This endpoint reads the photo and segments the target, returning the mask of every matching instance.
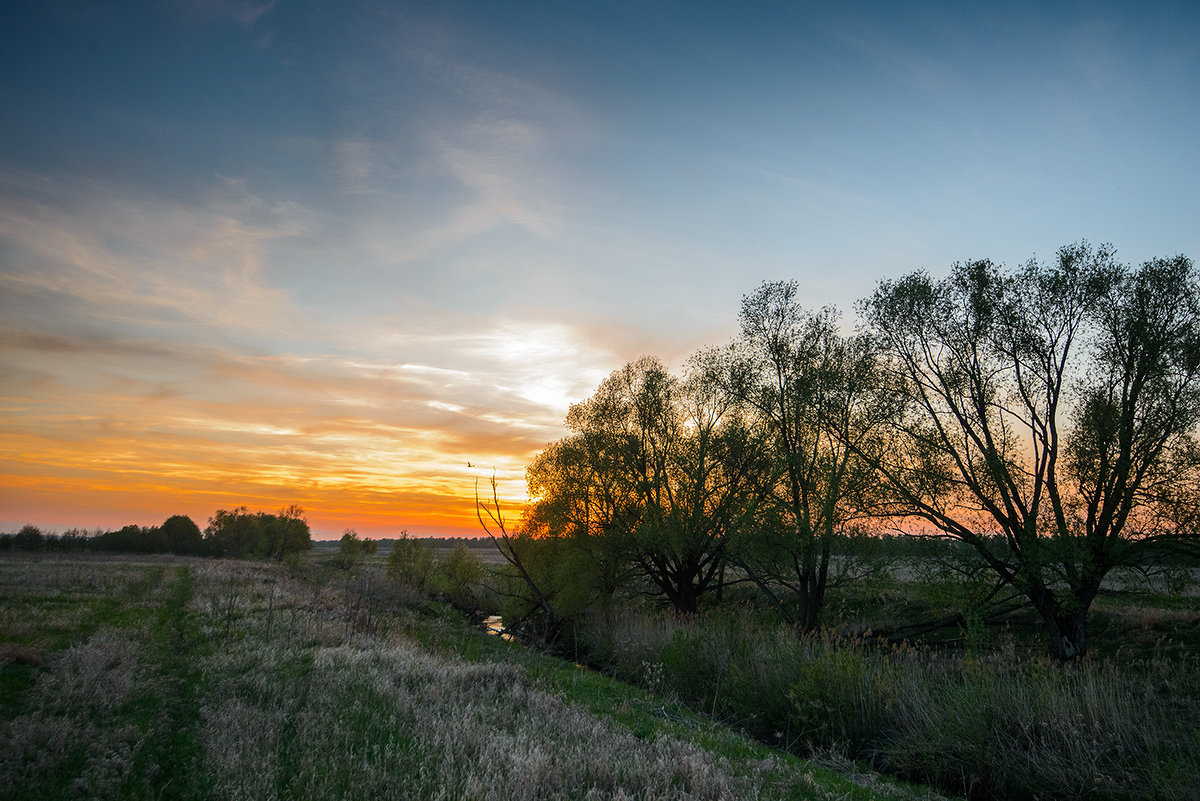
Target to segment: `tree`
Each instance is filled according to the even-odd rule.
[[[95,538],[95,546],[100,549],[120,552],[155,553],[162,553],[168,550],[165,537],[161,529],[153,527],[143,527],[136,524],[129,524],[118,530],[108,531]]]
[[[536,500],[526,511],[520,532],[532,540],[566,542],[572,555],[586,566],[583,572],[594,579],[594,601],[605,607],[630,580],[630,531],[635,527],[638,516],[635,497],[617,479],[617,465],[609,458],[604,435],[594,432],[573,434],[543,449],[525,471],[528,491]],[[511,543],[519,538],[509,537]]]
[[[241,558],[257,558],[270,557],[280,559],[287,555],[312,548],[311,533],[303,514],[303,509],[293,505],[282,510],[276,515],[260,512],[252,513],[244,506],[230,510],[218,509],[210,519],[204,535],[205,546],[214,555]]]
[[[303,507],[293,504],[279,510],[274,516],[259,513],[269,547],[268,555],[276,559],[282,559],[285,555],[311,549],[311,533],[305,517]]]
[[[232,510],[218,509],[210,518],[204,533],[206,547],[212,555],[245,558],[265,553],[267,546],[261,539],[261,533],[257,516],[250,513],[247,507],[241,506]]]
[[[38,550],[42,549],[45,539],[43,533],[37,526],[30,524],[26,524],[13,536],[12,543],[13,548],[19,550]]]
[[[441,583],[453,604],[464,609],[475,609],[479,603],[479,597],[477,592],[481,585],[485,574],[485,570],[480,556],[464,542],[458,540],[439,566],[438,572]]]
[[[203,549],[203,540],[201,532],[197,525],[188,515],[174,515],[165,520],[160,529],[165,546],[170,552],[177,554],[199,554]]]
[[[1006,270],[986,260],[955,264],[947,278],[936,281],[921,271],[881,284],[861,308],[886,354],[888,371],[905,386],[906,408],[891,427],[895,443],[874,461],[898,497],[894,512],[922,518],[946,536],[969,543],[1000,579],[1022,593],[1042,617],[1052,654],[1065,660],[1085,653],[1087,614],[1105,576],[1117,565],[1136,563],[1146,547],[1195,535],[1179,521],[1196,519],[1187,511],[1196,501],[1180,488],[1195,487],[1200,464],[1195,440],[1200,414],[1200,286],[1192,262],[1183,256],[1149,261],[1136,270],[1116,262],[1112,248],[1079,244],[1062,247],[1051,265],[1032,260],[1018,270]]]
[[[536,557],[545,555],[545,548],[534,548],[534,561],[529,559],[533,538],[520,532],[510,532],[505,520],[499,496],[495,473],[490,479],[492,501],[481,498],[476,484],[476,514],[482,528],[512,570],[506,576],[504,570],[496,572],[499,578],[505,579],[508,586],[499,588],[498,593],[506,599],[501,611],[517,619],[507,627],[513,629],[524,627],[529,620],[540,622],[538,637],[546,642],[557,636],[561,623],[555,596],[558,588],[552,577],[547,577],[544,570],[537,570],[547,562]]]
[[[572,435],[545,450],[527,471],[531,494],[538,498],[529,517],[534,527],[557,536],[592,536],[608,545],[597,551],[604,560],[612,553],[628,563],[680,612],[696,611],[701,595],[722,584],[727,536],[753,514],[753,488],[767,468],[754,432],[745,425],[733,405],[699,374],[680,382],[655,359],[646,357],[611,374],[589,400],[572,406],[565,421]],[[606,565],[606,571],[615,576],[616,566]]]
[[[344,532],[339,541],[338,554],[334,561],[337,567],[348,570],[355,566],[364,553],[364,541],[360,538],[355,530],[348,528]]]
[[[865,456],[882,448],[881,429],[896,407],[896,399],[878,369],[878,357],[866,336],[841,336],[833,309],[810,313],[799,307],[797,282],[766,282],[743,299],[740,314],[741,332],[733,344],[724,350],[704,352],[697,360],[722,388],[765,429],[774,469],[771,479],[760,486],[765,499],[755,525],[744,530],[737,553],[738,562],[774,600],[786,617],[806,631],[816,627],[831,576],[850,567],[845,553],[835,565],[831,550],[834,540],[852,535],[878,493],[878,479]],[[777,595],[780,588],[793,600],[786,604]]]
[[[409,537],[407,530],[402,532],[394,541],[387,560],[387,573],[393,579],[409,585],[422,593],[426,590],[435,568],[436,545],[428,540]]]

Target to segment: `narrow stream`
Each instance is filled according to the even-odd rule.
[[[505,631],[501,615],[493,615],[484,619],[483,623],[485,632],[492,635],[496,635],[507,641],[513,641],[513,636]]]

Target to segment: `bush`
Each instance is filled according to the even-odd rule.
[[[483,563],[479,555],[462,542],[457,542],[437,570],[437,581],[440,590],[446,593],[454,605],[464,609],[473,610],[479,607],[481,598],[481,586],[484,575]]]
[[[422,592],[427,590],[435,569],[435,553],[438,547],[431,541],[409,537],[408,531],[402,531],[393,544],[387,560],[387,574],[393,580]]]
[[[259,558],[270,557],[282,560],[287,554],[312,549],[311,533],[302,509],[296,506],[287,507],[275,515],[262,512],[252,513],[243,505],[232,510],[218,509],[210,519],[204,534],[204,546],[212,555],[239,558]]]
[[[343,570],[350,570],[360,561],[363,555],[367,552],[366,543],[373,541],[360,539],[355,529],[346,529],[339,541],[338,554],[330,561],[333,566]]]
[[[44,542],[44,538],[43,534],[39,528],[31,524],[27,524],[21,528],[19,532],[13,537],[12,543],[12,547],[17,550],[40,550]]]
[[[196,555],[203,552],[204,546],[202,534],[197,524],[188,515],[174,515],[165,520],[160,528],[164,545],[171,553]]]

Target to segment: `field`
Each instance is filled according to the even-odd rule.
[[[397,799],[827,799],[934,798],[936,794],[887,780],[838,758],[821,765],[765,746],[659,695],[483,634],[459,613],[393,586],[372,566],[352,573],[324,568],[315,558],[302,566],[173,557],[0,555],[0,798]]]

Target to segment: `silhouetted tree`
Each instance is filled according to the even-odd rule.
[[[257,558],[266,557],[279,558],[311,548],[311,533],[300,506],[291,506],[274,515],[262,512],[252,513],[243,506],[230,510],[218,509],[210,519],[204,534],[205,547],[215,556],[230,556],[240,558]]]
[[[175,515],[166,519],[160,528],[165,548],[174,554],[200,554],[203,549],[203,539],[202,534],[196,523],[187,515]]]
[[[420,591],[425,591],[434,572],[437,544],[431,540],[413,538],[409,536],[407,531],[403,531],[393,542],[387,561],[387,574],[393,579],[404,583]]]
[[[698,374],[681,383],[655,359],[646,357],[615,372],[600,385],[593,397],[570,408],[566,422],[573,435],[546,450],[528,469],[530,492],[539,497],[530,516],[534,523],[560,536],[584,534],[603,538],[681,612],[695,611],[702,595],[720,584],[724,571],[726,537],[754,514],[754,489],[769,466],[755,432],[746,426],[732,403]]]
[[[265,535],[269,544],[269,554],[272,558],[281,559],[288,554],[311,549],[311,534],[302,507],[293,504],[281,509],[273,516],[260,513]]]
[[[105,532],[95,538],[95,547],[99,549],[127,553],[162,553],[168,550],[164,537],[160,529],[155,527],[143,527],[136,524],[129,524],[120,529]]]
[[[775,471],[759,488],[764,497],[758,516],[739,537],[738,561],[781,608],[786,617],[806,631],[816,626],[832,573],[847,570],[849,551],[834,565],[831,550],[834,539],[850,534],[880,493],[880,482],[865,456],[883,448],[882,426],[898,409],[896,397],[881,372],[875,352],[867,337],[840,335],[836,315],[830,308],[813,315],[799,306],[797,282],[767,282],[742,300],[739,336],[729,348],[701,353],[697,365],[765,431]],[[780,587],[793,600],[788,605],[777,597]]]
[[[41,530],[37,526],[30,524],[25,524],[14,536],[12,542],[12,548],[19,550],[26,550],[30,551],[39,550],[43,547],[45,538]]]
[[[1183,256],[1149,261],[1136,270],[1116,262],[1111,248],[1081,244],[1062,247],[1051,265],[1032,260],[1019,270],[1006,270],[986,260],[955,264],[947,278],[936,281],[921,271],[880,285],[862,307],[870,328],[888,355],[887,368],[906,388],[907,406],[892,425],[893,446],[877,456],[876,465],[900,499],[894,511],[923,518],[946,535],[970,544],[1000,578],[1024,594],[1041,615],[1053,655],[1065,660],[1085,653],[1088,610],[1111,568],[1134,561],[1147,544],[1191,536],[1200,454],[1195,438],[1200,417],[1200,285],[1192,262]]]

